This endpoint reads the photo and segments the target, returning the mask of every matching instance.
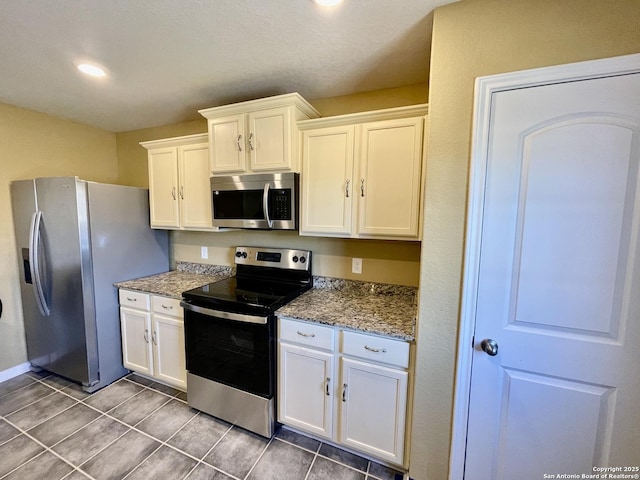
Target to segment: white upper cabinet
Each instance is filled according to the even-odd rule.
[[[217,230],[212,224],[211,203],[211,192],[209,178],[209,154],[206,134],[201,134],[141,143],[148,151],[150,214],[151,227],[170,229]]]
[[[301,234],[314,234],[332,236],[350,236],[352,231],[352,207],[354,195],[353,173],[354,161],[354,137],[355,127],[351,125],[313,129],[303,132],[302,184],[301,225]]]
[[[208,120],[209,140],[210,164],[208,170],[210,174],[222,174],[239,172],[243,172],[246,167],[246,147],[245,143],[246,135],[246,130],[245,126],[246,122],[245,115],[232,115]]]
[[[358,220],[357,234],[361,236],[381,236],[418,238],[423,132],[424,119],[420,116],[411,118],[367,123],[360,126],[360,151],[357,176]]]
[[[210,168],[210,175],[224,175],[250,173],[300,171],[297,121],[319,117],[318,112],[297,93],[283,95],[202,110],[198,111],[208,120]]]
[[[302,176],[301,235],[414,240],[419,240],[423,175],[422,162],[423,138],[426,104],[372,112],[299,122],[299,127],[302,131]]]

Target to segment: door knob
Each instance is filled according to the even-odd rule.
[[[498,344],[495,340],[491,339],[483,339],[481,343],[481,347],[484,352],[491,356],[493,356],[497,355],[498,351]]]

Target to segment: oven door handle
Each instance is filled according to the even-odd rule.
[[[198,313],[223,319],[247,323],[260,324],[268,324],[268,317],[235,313],[216,310],[206,308],[193,305],[182,301],[180,304],[184,309]]]

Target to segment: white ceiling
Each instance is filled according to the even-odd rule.
[[[196,110],[229,103],[296,91],[309,100],[427,82],[433,9],[454,0],[345,0],[341,6],[330,9],[319,7],[310,0],[0,0],[0,102],[39,111],[116,132],[169,124],[199,117]],[[107,77],[100,79],[85,77],[74,66],[85,61],[97,62],[108,71]]]

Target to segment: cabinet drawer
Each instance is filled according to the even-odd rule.
[[[341,353],[371,361],[379,362],[404,368],[408,368],[409,362],[409,343],[401,340],[396,340],[389,338],[363,334],[346,331],[341,331]]]
[[[309,322],[296,321],[282,318],[279,321],[279,336],[281,340],[326,350],[334,351],[334,328]]]
[[[148,311],[150,310],[150,305],[149,294],[144,293],[135,291],[119,289],[119,302],[121,306],[125,306],[137,309]]]
[[[154,295],[152,298],[152,309],[154,313],[159,313],[163,314],[183,318],[183,310],[180,304],[180,300],[172,298],[161,296]]]

